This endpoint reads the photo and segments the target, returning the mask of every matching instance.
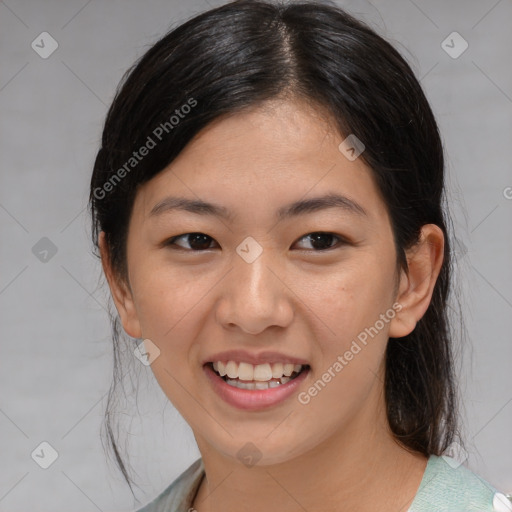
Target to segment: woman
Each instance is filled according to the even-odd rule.
[[[193,430],[202,457],[147,506],[143,512],[244,510],[373,511],[510,510],[506,497],[444,452],[457,440],[456,398],[447,307],[451,281],[451,255],[444,202],[443,150],[435,119],[419,84],[406,62],[385,40],[340,9],[323,3],[294,3],[284,6],[267,2],[237,1],[201,14],[170,32],[147,52],[126,77],[109,110],[92,178],[90,199],[94,237],[123,330],[138,342],[138,355],[150,364],[159,385]],[[119,350],[119,330],[114,331],[115,349]],[[128,476],[114,443],[123,473]]]

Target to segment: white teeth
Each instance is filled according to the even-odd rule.
[[[256,383],[254,382],[245,382],[238,380],[227,379],[226,381],[228,385],[241,389],[253,390],[256,389]],[[267,388],[268,387],[268,383],[257,383],[264,386]]]
[[[236,362],[232,361],[228,361],[226,365],[226,373],[228,377],[233,379],[238,377],[238,365]]]
[[[282,375],[283,377],[283,364],[281,363],[274,363],[272,366],[272,374],[273,378],[280,378]]]
[[[289,377],[284,376],[280,378],[280,382],[276,380],[271,380],[267,382],[262,382],[256,381],[248,382],[241,380],[235,379],[237,380],[229,379],[226,380],[227,384],[241,389],[252,390],[264,390],[270,388],[274,388],[279,386],[285,384],[292,379]]]
[[[279,381],[259,382],[258,381],[246,382],[239,380],[226,379],[228,385],[242,389],[251,390],[265,390],[265,389],[277,387],[281,385]]]
[[[267,364],[256,365],[254,368],[254,374],[253,379],[257,381],[268,381],[272,379],[273,375],[272,369],[270,364],[266,363]],[[240,366],[243,364],[241,362]]]
[[[218,367],[217,370],[222,377],[226,375],[226,365],[222,362],[220,361],[216,363]],[[215,369],[215,366],[214,367]]]
[[[283,372],[285,376],[291,376],[294,370],[294,364],[288,363],[286,364],[284,364],[284,368]]]
[[[238,365],[238,373],[237,375],[240,380],[247,381],[252,381],[254,378],[254,366],[250,364],[242,362]]]
[[[288,382],[293,373],[299,373],[303,368],[301,364],[285,363],[267,363],[256,365],[244,362],[236,362],[231,360],[226,362],[220,361],[213,362],[213,369],[218,372],[221,377],[228,376],[225,380],[229,383],[236,382],[237,386],[243,389],[265,389],[268,387],[275,387],[280,384],[275,380],[280,378],[281,384]],[[253,387],[244,387],[248,385]]]

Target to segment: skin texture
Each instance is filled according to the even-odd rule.
[[[128,281],[122,279],[110,266],[103,235],[99,238],[104,270],[125,331],[134,338],[150,339],[162,351],[151,367],[164,392],[192,428],[207,471],[193,506],[200,512],[228,510],[343,511],[406,510],[418,488],[428,459],[411,453],[397,443],[389,430],[383,393],[385,350],[389,338],[409,334],[427,309],[442,262],[443,233],[433,224],[423,226],[421,242],[408,252],[409,273],[397,274],[395,249],[389,217],[371,173],[361,158],[351,162],[337,149],[343,138],[327,118],[300,101],[276,100],[240,114],[217,120],[198,134],[171,165],[141,187],[136,196],[129,227],[127,247]],[[351,361],[306,406],[298,402],[296,393],[283,402],[263,411],[242,411],[224,402],[213,390],[202,369],[202,362],[217,351],[243,348],[255,354],[268,349],[308,360],[312,370],[298,391],[305,391],[347,350],[359,333],[371,326],[398,301],[401,308]],[[328,208],[278,221],[274,212],[291,202],[336,192],[361,204],[368,215],[357,215],[340,208]],[[203,200],[224,206],[233,214],[231,220],[182,211],[171,211],[151,216],[150,210],[169,195]],[[176,241],[182,247],[163,244],[172,237],[195,231],[212,237],[210,249],[193,252],[186,236]],[[254,262],[246,263],[235,250],[248,235],[254,238],[264,250]],[[247,442],[255,444],[262,456],[254,467],[245,467],[236,454]],[[336,234],[347,242],[338,245],[338,238],[324,244],[331,249],[317,250],[306,235],[319,231]]]

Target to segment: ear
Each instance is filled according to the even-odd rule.
[[[121,321],[123,328],[127,334],[133,338],[142,338],[141,329],[131,291],[129,284],[115,271],[111,264],[110,256],[103,230],[99,235],[99,245],[102,265],[111,293],[113,300]]]
[[[427,224],[422,227],[419,242],[405,253],[408,264],[408,274],[402,269],[396,300],[402,307],[397,312],[390,324],[389,336],[396,338],[406,336],[413,331],[417,323],[425,313],[430,303],[434,287],[442,266],[444,255],[444,238],[443,231],[436,224]]]

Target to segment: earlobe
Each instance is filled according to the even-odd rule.
[[[127,334],[133,338],[142,338],[141,329],[131,291],[127,283],[117,275],[111,264],[109,253],[105,237],[105,233],[100,231],[98,243],[100,250],[101,259],[103,270],[109,286],[113,300],[121,321],[123,328]]]
[[[406,336],[412,332],[427,310],[431,300],[434,287],[441,269],[444,257],[444,238],[443,231],[436,224],[427,224],[422,227],[419,243],[406,252],[409,272],[401,271],[399,288],[396,299],[402,307],[390,323],[389,336],[396,338]]]

